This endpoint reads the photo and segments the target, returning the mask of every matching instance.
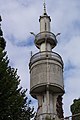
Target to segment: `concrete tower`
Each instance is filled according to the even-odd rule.
[[[30,71],[30,93],[32,97],[38,100],[38,107],[37,111],[36,120],[47,120],[47,118],[50,118],[52,120],[59,120],[63,117],[62,102],[62,96],[64,93],[63,75],[63,62],[61,57],[58,53],[52,52],[52,50],[57,44],[57,42],[56,35],[51,32],[50,28],[50,24],[51,20],[50,16],[47,15],[45,3],[44,1],[44,12],[42,16],[41,15],[39,20],[40,24],[40,31],[36,36],[35,34],[35,38],[34,42],[36,46],[39,50],[39,52],[33,55],[30,59],[29,67]]]

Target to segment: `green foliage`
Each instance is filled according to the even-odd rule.
[[[73,103],[70,107],[72,114],[72,115],[80,113],[80,98],[78,99],[74,99]],[[80,120],[80,115],[78,116],[76,116],[71,119],[73,120]]]
[[[0,23],[2,20],[0,15],[0,17]]]
[[[63,106],[62,100],[62,96],[60,94],[57,98],[56,107],[57,115],[59,118],[63,118],[63,111],[62,104]]]
[[[20,81],[19,76],[17,74],[17,70],[16,70],[10,66],[9,67],[9,62],[8,58],[6,54],[8,54],[4,51],[5,47],[5,42],[4,38],[2,39],[1,35],[0,38],[0,120],[30,120],[34,115],[34,109],[30,107],[31,100],[30,102],[26,96],[26,91],[28,90],[23,90],[22,87],[19,87]]]
[[[3,37],[0,37],[0,49],[3,49],[4,51],[6,44],[6,43]]]
[[[1,23],[0,25],[0,50],[4,50],[6,45],[5,39],[1,36],[3,36],[3,33],[1,29]],[[0,23],[2,20],[0,15],[0,17]]]

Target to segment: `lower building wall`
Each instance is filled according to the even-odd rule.
[[[52,115],[46,114],[48,115],[41,115],[34,120],[61,120],[60,117],[59,119],[57,115]]]
[[[50,117],[50,120],[60,120],[57,115],[56,106],[58,95],[59,94],[53,94],[49,93],[49,92],[48,90],[45,94],[39,95],[37,96],[38,102],[38,107],[37,111],[36,120],[49,120]]]

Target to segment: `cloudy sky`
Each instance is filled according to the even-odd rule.
[[[23,88],[28,88],[28,92],[30,88],[29,86],[30,84],[29,69],[28,65],[29,63],[31,50],[34,53],[38,51],[36,47],[34,45],[34,38],[31,34],[30,36],[30,31],[33,31],[36,35],[39,31],[39,24],[38,19],[39,21],[39,16],[42,15],[43,11],[43,0],[0,0],[0,13],[2,17],[3,21],[2,22],[2,28],[4,33],[4,37],[7,43],[6,48],[7,53],[10,60],[10,65],[13,67],[18,69],[18,75],[20,76],[21,80],[21,86],[23,86]],[[64,110],[64,115],[66,116],[71,114],[70,111],[70,106],[72,103],[73,99],[78,98],[80,97],[80,49],[80,0],[46,0],[47,7],[47,11],[48,15],[50,15],[52,20],[51,23],[51,31],[56,34],[59,32],[62,34],[58,37],[58,44],[54,50],[52,51],[55,51],[59,53],[62,57],[64,62],[64,77],[65,95],[63,96]],[[36,106],[37,102],[33,99],[32,100],[32,105]]]

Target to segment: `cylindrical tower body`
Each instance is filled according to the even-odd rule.
[[[62,96],[64,93],[63,73],[63,63],[62,59],[60,55],[54,52],[52,52],[52,49],[56,46],[57,42],[56,37],[51,31],[50,33],[50,20],[51,22],[50,16],[48,16],[44,8],[44,13],[42,17],[41,15],[39,20],[40,24],[40,33],[38,33],[35,37],[35,41],[34,41],[36,46],[39,50],[39,52],[35,54],[31,57],[29,65],[30,73],[30,92],[31,96],[38,100],[38,106],[36,120],[46,120],[46,118],[50,118],[56,120],[60,120],[61,117],[63,117],[62,102]],[[44,7],[45,9],[45,6]]]
[[[35,54],[31,57],[29,67],[30,65],[30,72],[31,84],[29,85],[31,85],[30,89],[31,87],[30,91],[34,98],[35,97],[36,99],[35,92],[38,93],[43,92],[47,89],[48,89],[53,92],[58,92],[63,93],[64,89],[63,80],[63,62],[59,54],[58,54],[54,52],[44,51],[45,52],[40,52]]]
[[[56,52],[44,51],[44,52],[40,52],[35,54],[31,57],[29,66],[30,68],[30,94],[36,99],[38,99],[38,110],[37,117],[38,115],[38,120],[42,120],[41,117],[44,118],[47,114],[47,113],[52,117],[54,117],[55,114],[57,118],[57,114],[56,107],[57,98],[60,94],[62,96],[64,92],[63,75],[63,63],[62,59],[59,54],[55,53]]]

